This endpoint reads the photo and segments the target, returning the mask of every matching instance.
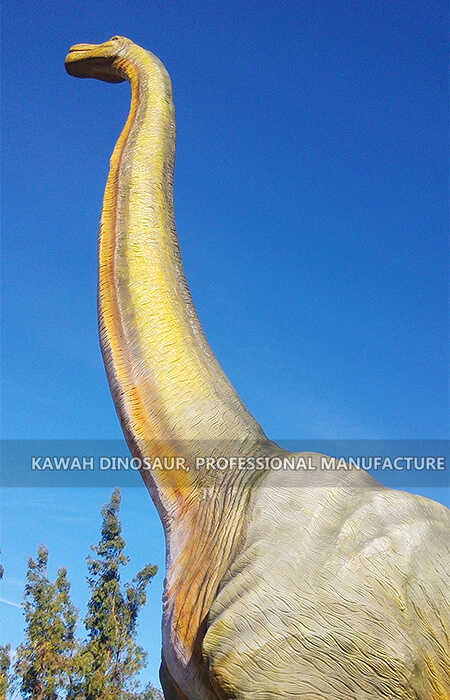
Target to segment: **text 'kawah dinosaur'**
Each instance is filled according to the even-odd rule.
[[[174,223],[172,185],[175,144],[175,119],[170,79],[160,60],[125,37],[117,36],[99,45],[79,44],[72,47],[65,60],[69,74],[112,82],[130,81],[131,109],[111,158],[100,223],[98,299],[100,341],[110,387],[128,445],[134,457],[184,458],[187,468],[141,472],[161,518],[166,536],[166,575],[163,605],[163,639],[161,680],[166,698],[180,700],[218,699],[260,700],[441,699],[450,697],[448,642],[449,619],[446,597],[449,587],[447,559],[448,510],[425,498],[383,488],[361,469],[333,472],[318,469],[295,472],[231,468],[222,470],[188,469],[199,457],[285,458],[289,455],[266,437],[222,372],[202,332],[184,276]],[[318,464],[319,456],[311,453],[303,456]]]

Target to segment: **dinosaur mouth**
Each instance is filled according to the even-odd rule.
[[[123,82],[125,78],[115,65],[116,56],[107,45],[83,44],[78,44],[71,47],[65,59],[65,67],[67,72],[73,76],[83,78],[94,78],[113,83]]]

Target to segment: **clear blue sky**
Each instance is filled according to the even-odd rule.
[[[4,361],[4,437],[20,439],[120,439],[121,434],[107,387],[97,341],[96,318],[96,230],[109,156],[128,111],[129,87],[69,78],[62,63],[70,44],[101,41],[122,33],[160,56],[172,76],[177,117],[176,218],[186,272],[202,324],[219,361],[254,415],[273,439],[325,440],[448,439],[448,327],[446,2],[231,1],[227,2],[49,2],[17,4],[7,0],[3,20],[3,162],[4,330],[9,349]],[[66,564],[75,602],[82,610],[86,595],[84,558],[98,537],[99,509],[109,496],[109,488],[9,489],[4,492],[2,545],[6,575],[2,598],[13,603],[21,602],[27,557],[44,541],[50,551],[51,572]],[[160,597],[163,556],[162,530],[143,487],[123,489],[123,524],[134,571],[147,560],[162,566],[140,625],[140,640],[150,653],[147,677],[156,679],[159,662]],[[21,610],[2,602],[2,641],[20,642],[22,632]],[[428,488],[421,492],[444,502],[446,489]]]

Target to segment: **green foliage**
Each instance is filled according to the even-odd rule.
[[[10,685],[10,681],[9,672],[11,662],[10,655],[10,644],[5,645],[0,645],[0,699],[2,700],[6,697],[6,693]],[[4,573],[4,567],[0,562],[0,581],[3,577]]]
[[[164,700],[163,694],[150,683],[146,685],[146,686],[143,692],[139,693],[135,696],[136,700]]]
[[[157,571],[157,566],[146,565],[129,583],[121,584],[120,569],[128,564],[129,559],[124,553],[125,543],[122,537],[119,516],[121,498],[119,489],[115,489],[109,502],[102,509],[102,524],[100,542],[91,548],[96,556],[87,558],[90,595],[85,623],[88,638],[82,643],[74,637],[77,613],[70,600],[70,585],[64,568],[59,569],[55,581],[51,582],[47,577],[48,552],[42,544],[38,549],[36,559],[29,558],[24,599],[25,638],[17,650],[17,655],[11,675],[10,644],[0,648],[0,699],[5,698],[8,690],[18,691],[22,697],[34,700],[81,700],[162,700],[162,694],[149,683],[142,691],[136,678],[137,674],[145,665],[146,653],[136,643],[136,628],[139,611],[145,603],[147,587]],[[0,565],[0,579],[4,570]]]
[[[100,698],[104,700],[121,700],[126,698],[149,697],[137,693],[136,675],[145,665],[146,655],[143,649],[136,644],[136,624],[139,611],[146,601],[146,588],[157,571],[155,566],[146,565],[128,584],[121,585],[120,568],[126,566],[129,559],[123,552],[125,545],[118,516],[120,508],[120,491],[115,488],[109,503],[101,509],[103,518],[100,542],[91,548],[97,556],[88,558],[88,581],[91,591],[85,623],[88,633],[88,638],[77,656],[78,672],[82,681],[76,692],[88,700]]]
[[[9,671],[11,662],[10,657],[10,645],[8,644],[3,646],[0,645],[0,698],[3,699],[6,697],[6,693],[10,685]]]
[[[77,613],[70,601],[69,594],[70,585],[64,568],[59,569],[54,583],[50,582],[47,575],[48,552],[42,544],[38,549],[36,561],[30,558],[28,563],[27,578],[25,589],[24,608],[26,627],[24,642],[17,648],[17,657],[14,667],[15,673],[20,679],[20,692],[23,698],[27,698],[52,700],[58,697],[58,693],[71,688],[72,662],[76,646],[74,635]]]

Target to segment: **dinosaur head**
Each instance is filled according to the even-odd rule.
[[[125,37],[119,36],[115,36],[110,39],[100,44],[77,44],[71,47],[65,59],[65,68],[69,74],[77,77],[88,78],[96,78],[104,81],[117,83],[126,79],[119,67],[120,59],[126,56],[127,50],[133,43]]]

